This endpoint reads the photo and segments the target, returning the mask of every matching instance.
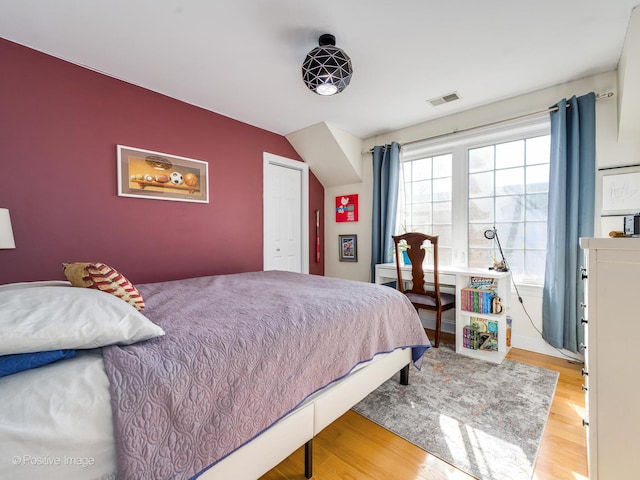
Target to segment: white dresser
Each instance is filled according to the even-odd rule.
[[[640,382],[638,378],[638,362],[640,350],[640,238],[582,238],[579,243],[585,251],[585,262],[582,274],[585,281],[585,296],[582,323],[585,329],[585,367],[583,372],[586,397],[586,415],[585,422],[589,459],[589,474],[591,480],[636,480],[640,478]]]

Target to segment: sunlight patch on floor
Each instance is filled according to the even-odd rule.
[[[576,472],[571,472],[571,478],[574,480],[589,480],[589,476],[584,476]],[[536,474],[534,474],[532,478],[532,480],[541,480],[548,477],[544,475],[540,476]]]
[[[573,410],[579,418],[584,418],[585,412],[585,408],[584,404],[580,404],[572,402],[568,401],[570,402],[567,402],[567,406]]]
[[[440,419],[440,428],[446,442],[454,464],[465,469],[465,465],[475,464],[478,471],[482,477],[491,479],[510,478],[519,478],[517,472],[514,476],[514,468],[520,467],[522,475],[530,474],[535,460],[527,457],[520,446],[496,437],[486,431],[462,424],[450,417],[441,414]],[[509,471],[499,471],[492,467],[490,459],[497,456],[511,459],[505,464],[501,464]]]
[[[469,457],[466,450],[465,444],[459,422],[452,418],[444,415],[440,415],[440,429],[444,436],[448,448],[452,455],[453,463],[457,465],[469,463]]]

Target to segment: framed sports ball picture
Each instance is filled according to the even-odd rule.
[[[165,200],[205,203],[209,203],[208,163],[200,160],[191,159],[174,155],[131,147],[117,145],[118,196]]]

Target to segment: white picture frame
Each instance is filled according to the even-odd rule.
[[[209,203],[208,162],[192,159],[175,155],[121,145],[117,145],[117,178],[119,196],[151,199],[203,203]]]
[[[602,193],[601,216],[625,215],[640,212],[640,166],[630,166],[604,170],[600,172],[602,177]]]

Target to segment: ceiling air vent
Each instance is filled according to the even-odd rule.
[[[457,92],[453,92],[448,94],[430,99],[430,100],[427,101],[433,106],[437,106],[457,100],[461,98],[459,94]]]

